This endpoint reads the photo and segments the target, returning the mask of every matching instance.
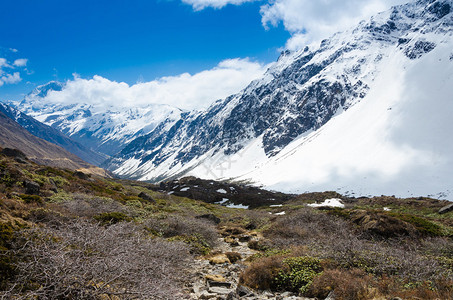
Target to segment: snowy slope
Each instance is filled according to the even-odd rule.
[[[151,104],[135,108],[123,107],[120,102],[117,106],[104,107],[100,98],[99,105],[73,102],[76,104],[52,103],[45,100],[49,93],[58,93],[64,88],[64,84],[57,82],[49,82],[48,84],[38,87],[20,102],[11,104],[21,111],[43,123],[59,130],[76,141],[83,144],[96,151],[110,155],[116,154],[128,143],[137,137],[148,133],[164,120],[176,121],[180,118],[181,110],[167,105]]]
[[[453,139],[450,130],[453,126],[453,17],[451,0],[420,0],[393,8],[351,29],[323,41],[318,48],[308,49],[293,53],[285,52],[274,66],[270,68],[263,78],[252,83],[242,92],[215,103],[206,112],[186,114],[168,130],[158,127],[149,134],[133,141],[118,155],[110,161],[109,168],[119,175],[132,178],[155,181],[185,175],[195,175],[203,178],[247,180],[271,188],[288,191],[337,190],[359,194],[432,195],[451,198],[453,167]]]

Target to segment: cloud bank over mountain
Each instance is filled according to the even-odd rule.
[[[122,82],[118,82],[96,75],[89,79],[80,78],[76,73],[73,79],[67,81],[62,91],[51,91],[44,100],[61,104],[84,103],[104,107],[131,107],[144,106],[150,104],[166,104],[186,110],[207,108],[213,101],[238,92],[253,80],[263,75],[268,66],[247,59],[235,59],[223,60],[214,68],[194,74],[185,73],[175,76],[162,77],[148,82],[140,82],[132,85]]]

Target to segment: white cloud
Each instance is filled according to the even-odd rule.
[[[21,58],[23,59],[16,59],[13,64],[14,66],[21,67],[25,67],[27,65],[28,59]]]
[[[23,79],[20,76],[19,72],[15,72],[12,74],[6,74],[0,77],[0,86],[2,86],[5,84],[14,84],[19,82]]]
[[[372,15],[389,8],[390,6],[407,2],[407,0],[370,0],[366,1],[360,0],[324,0],[320,1],[306,0],[273,0],[261,7],[262,21],[264,27],[271,25],[276,27],[281,21],[286,29],[293,34],[287,44],[287,48],[294,50],[302,47],[312,42],[317,42],[327,37],[336,32],[344,30],[364,19],[368,18]]]
[[[5,58],[0,58],[0,72],[2,68],[6,67],[10,67],[10,66]]]
[[[291,38],[287,41],[286,48],[292,50],[296,50],[314,42],[318,43],[322,39],[327,38],[335,32],[342,31],[375,14],[389,8],[393,5],[402,4],[409,0],[370,0],[366,1],[360,0],[253,0],[180,0],[185,3],[192,5],[195,10],[201,10],[210,7],[219,9],[228,4],[240,5],[246,2],[257,1],[264,2],[260,10],[262,17],[262,23],[264,27],[273,26],[278,26],[279,23],[283,23],[285,29],[292,34]]]
[[[62,91],[49,93],[45,100],[56,103],[86,103],[103,107],[114,106],[133,107],[154,103],[167,104],[188,110],[205,108],[218,99],[224,98],[239,91],[247,86],[251,81],[261,77],[268,67],[246,59],[230,59],[220,62],[215,68],[194,74],[185,73],[175,76],[163,77],[154,81],[138,83],[131,86],[123,82],[115,82],[99,76],[95,76],[91,79],[82,79],[77,76],[67,82],[65,87]]]
[[[192,5],[193,9],[197,11],[202,10],[208,7],[219,9],[229,4],[239,5],[245,3],[245,2],[249,2],[258,1],[256,0],[182,0],[182,2],[187,4]]]

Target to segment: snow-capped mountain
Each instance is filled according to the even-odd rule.
[[[167,105],[153,104],[132,108],[119,105],[106,107],[100,98],[97,105],[74,101],[70,104],[64,103],[54,103],[45,100],[49,93],[61,92],[66,84],[54,81],[38,87],[28,95],[21,102],[9,103],[19,110],[45,124],[57,129],[74,140],[90,148],[95,151],[110,155],[116,154],[128,143],[134,139],[151,131],[164,120],[174,122],[180,118],[181,110]]]
[[[148,134],[133,141],[108,163],[109,169],[121,176],[143,180],[157,181],[184,175],[193,175],[205,178],[246,180],[279,190],[296,191],[335,189],[365,194],[429,195],[447,196],[453,189],[453,133],[453,25],[452,0],[418,0],[383,12],[351,29],[333,36],[321,42],[319,46],[292,52],[286,51],[261,79],[253,82],[241,92],[215,103],[206,111],[181,114],[181,119],[173,124],[163,123]]]

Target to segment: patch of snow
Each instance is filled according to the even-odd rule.
[[[230,200],[228,198],[224,198],[220,201],[214,203],[217,204],[223,204],[227,202],[228,201]]]
[[[224,194],[228,193],[227,192],[227,191],[223,189],[218,189],[216,192]]]
[[[391,211],[391,209],[387,207],[384,207],[383,210],[386,211]]]
[[[239,204],[230,204],[226,206],[229,208],[233,208],[244,209],[248,209],[249,207],[245,205]]]
[[[279,205],[271,205],[268,207],[280,207],[284,206],[281,204],[277,204]]]
[[[308,206],[313,207],[333,207],[344,208],[345,206],[342,202],[342,200],[337,198],[332,198],[330,199],[326,199],[323,203],[317,204],[319,203],[309,204],[308,205]]]
[[[175,191],[171,191],[166,194],[171,195],[174,193],[174,192]]]
[[[180,190],[182,192],[184,192],[190,190],[190,187],[185,187]]]
[[[281,212],[273,214],[275,215],[279,215],[278,216],[284,215],[287,213],[284,211]]]

